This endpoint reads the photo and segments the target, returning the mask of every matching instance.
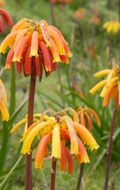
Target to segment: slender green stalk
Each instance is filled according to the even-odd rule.
[[[7,181],[13,172],[16,168],[20,162],[23,156],[21,155],[17,161],[8,173],[5,177],[3,181],[1,182],[0,186],[0,190],[2,190]]]
[[[0,174],[2,171],[4,166],[7,153],[7,148],[9,136],[9,132],[8,128],[9,126],[9,129],[12,124],[10,119],[8,122],[3,122],[2,129],[2,142],[0,152]],[[15,67],[13,64],[11,72],[11,81],[10,96],[10,106],[9,111],[10,109],[10,115],[12,115],[13,111],[14,113],[15,107],[15,93],[16,89],[15,74]]]
[[[0,174],[2,172],[5,162],[7,151],[8,137],[9,136],[8,133],[8,126],[6,122],[3,122],[2,129],[2,142],[0,152]]]
[[[51,190],[55,190],[55,183],[56,171],[56,167],[57,159],[53,157],[52,159],[52,163],[51,176]]]
[[[78,179],[77,186],[76,190],[80,190],[81,189],[81,185],[83,174],[84,168],[84,164],[80,164],[80,170]]]
[[[109,180],[110,168],[111,157],[112,151],[113,141],[113,137],[115,128],[115,124],[117,115],[117,109],[116,107],[113,113],[112,123],[110,133],[109,142],[107,154],[106,165],[106,173],[104,186],[104,190],[108,190],[108,184]]]
[[[15,74],[15,66],[13,63],[11,71],[11,85],[10,94],[11,92],[10,97],[10,106],[9,111],[10,109],[10,116],[15,110],[15,101],[16,87],[16,82],[15,77],[16,79]]]

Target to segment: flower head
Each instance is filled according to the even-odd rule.
[[[5,10],[0,8],[0,33],[3,33],[5,30],[6,24],[9,28],[10,27],[14,24],[13,23],[12,19],[9,13]]]
[[[101,125],[100,120],[98,115],[93,109],[85,107],[81,107],[79,108],[78,108],[77,112],[79,119],[79,123],[80,123],[84,126],[90,131],[92,131],[93,121],[93,119],[95,119],[98,126],[99,128]]]
[[[37,120],[27,129],[25,126],[25,128],[22,139],[23,143],[21,152],[24,154],[30,154],[31,150],[31,146],[36,136],[38,136],[39,140],[39,142],[37,148],[35,159],[35,164],[36,168],[41,168],[43,165],[43,161],[46,156],[48,156],[49,152],[51,153],[51,157],[53,157],[60,160],[60,169],[65,171],[66,167],[68,161],[68,172],[72,174],[74,163],[73,158],[73,154],[77,160],[81,163],[86,163],[90,161],[85,147],[84,143],[88,145],[89,145],[91,150],[96,149],[98,149],[98,145],[93,137],[87,129],[82,125],[77,122],[78,121],[78,117],[76,112],[72,108],[68,108],[68,109],[62,111],[62,112],[50,115],[42,114],[35,114],[34,117],[34,121]],[[24,124],[26,125],[27,120],[27,116],[25,116],[25,118],[20,122],[14,126],[11,132],[15,132],[18,128]],[[48,144],[50,148],[48,150]]]
[[[8,121],[9,119],[9,114],[7,106],[7,94],[3,83],[1,79],[0,82],[0,110],[1,116],[3,121]]]
[[[8,47],[9,49],[10,47],[6,61],[6,68],[11,68],[12,62],[16,63],[17,69],[20,74],[23,70],[25,76],[32,75],[37,75],[40,79],[42,76],[43,70],[43,66],[46,73],[47,74],[48,74],[55,70],[57,62],[63,62],[67,64],[69,63],[69,58],[72,55],[69,49],[68,45],[60,31],[55,27],[48,24],[46,21],[42,20],[39,22],[25,18],[24,18],[14,25],[10,34],[5,38],[0,47],[0,51],[1,53],[5,53]]]
[[[106,22],[103,26],[104,30],[105,28],[107,32],[110,33],[114,33],[112,34],[119,32],[120,28],[120,22],[116,20],[114,20]]]
[[[90,91],[91,94],[93,94],[100,89],[103,88],[100,94],[100,95],[103,99],[103,106],[107,106],[109,103],[111,98],[113,98],[115,102],[115,105],[118,106],[120,105],[120,66],[114,66],[113,69],[110,70],[110,69],[103,70],[96,73],[95,76],[96,77],[98,78],[103,76],[107,76],[106,79],[103,80],[93,87]]]

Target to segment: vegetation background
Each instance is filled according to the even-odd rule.
[[[60,64],[58,71],[43,79],[42,82],[37,81],[35,105],[35,112],[41,112],[49,108],[56,110],[69,106],[75,108],[82,106],[88,106],[96,110],[101,120],[101,128],[96,127],[98,126],[94,122],[94,127],[93,134],[100,146],[99,151],[90,153],[91,164],[85,164],[85,170],[82,185],[82,190],[101,190],[103,187],[105,172],[105,165],[106,151],[111,121],[111,117],[113,110],[113,103],[107,108],[103,108],[101,98],[97,95],[91,96],[89,93],[89,89],[97,82],[93,75],[96,71],[110,67],[114,63],[119,63],[120,45],[120,33],[110,36],[103,28],[103,24],[107,21],[113,19],[119,19],[118,8],[118,0],[105,0],[73,0],[71,4],[63,5],[55,4],[54,8],[55,24],[62,32],[69,43],[73,56],[71,60],[71,64],[68,66]],[[11,79],[11,71],[4,71],[2,78],[4,81],[7,89],[10,111],[11,109],[11,120],[7,123],[1,123],[0,132],[0,169],[0,182],[3,183],[4,178],[5,180],[2,189],[8,190],[20,190],[24,189],[24,179],[25,159],[20,157],[20,140],[19,136],[9,134],[10,128],[26,114],[27,110],[27,102],[29,79],[24,77],[16,72],[16,80]],[[15,23],[20,19],[24,17],[32,18],[37,20],[44,19],[51,23],[52,21],[50,7],[50,2],[47,0],[8,0],[4,8],[9,11]],[[110,182],[110,190],[120,190],[120,119],[119,115],[114,136],[114,143],[112,155]],[[39,190],[49,189],[50,181],[51,164],[49,160],[46,160],[43,170],[36,170],[33,166],[33,190]],[[70,175],[66,172],[59,172],[59,164],[58,162],[57,179],[57,190],[75,190],[77,177],[79,172],[79,163],[75,163],[74,173]],[[82,19],[82,17],[77,17],[75,13],[80,8],[86,12]],[[5,61],[5,56],[1,56],[0,70],[4,67]],[[17,159],[19,162],[14,171],[8,176],[10,169],[15,166]],[[1,41],[9,31],[6,31],[6,33],[0,36]],[[16,84],[11,85],[10,79],[16,82]]]

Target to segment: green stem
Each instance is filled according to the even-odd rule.
[[[5,162],[7,151],[8,137],[8,127],[6,122],[3,122],[2,135],[2,142],[0,152],[0,174],[2,172]]]
[[[1,182],[0,186],[0,190],[2,190],[7,181],[13,172],[16,168],[17,166],[20,162],[23,156],[21,155],[15,164],[8,173],[5,177],[3,181]]]
[[[10,101],[10,110],[9,108],[10,112],[10,116],[15,110],[15,100],[16,86],[15,73],[15,66],[13,63],[11,73],[11,88]]]

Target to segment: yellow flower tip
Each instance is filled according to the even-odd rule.
[[[30,53],[30,57],[34,56],[37,57],[38,57],[38,52],[36,50],[32,50]]]
[[[14,62],[20,62],[20,59],[22,58],[14,56],[12,60]]]
[[[109,69],[104,69],[106,70],[99,71],[93,75],[95,75],[95,78],[98,78],[106,75],[110,73],[111,70]]]

